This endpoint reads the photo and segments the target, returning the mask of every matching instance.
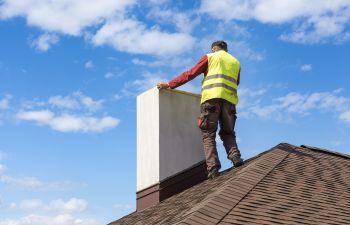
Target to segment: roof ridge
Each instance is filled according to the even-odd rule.
[[[320,152],[333,155],[338,156],[344,158],[350,159],[350,155],[338,152],[331,150],[326,149],[312,146],[306,145],[302,145],[300,147],[302,148],[306,148],[311,150]]]
[[[248,165],[238,172],[235,176],[228,180],[217,190],[209,195],[200,203],[194,207],[187,213],[182,216],[186,219],[181,220],[176,224],[183,223],[188,223],[199,222],[197,218],[205,218],[211,221],[215,224],[219,223],[245,196],[279,164],[297,147],[286,143],[281,143],[266,152],[266,154],[261,155],[259,159],[251,164]],[[205,214],[205,208],[211,208],[212,205],[221,205],[225,212],[220,212],[220,218],[213,218]],[[249,174],[250,179],[245,176],[243,176]]]

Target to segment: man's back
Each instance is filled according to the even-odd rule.
[[[238,60],[230,54],[222,50],[223,51],[219,51],[212,53],[207,54],[208,60],[208,67],[215,68],[220,68],[220,70],[225,72],[228,73],[231,71],[234,73],[238,74],[239,70],[237,72],[237,68],[239,69],[240,64]],[[218,75],[220,71],[217,71],[217,73]]]
[[[208,70],[207,74],[203,80],[202,85],[202,95],[201,104],[208,100],[218,98],[226,100],[231,103],[235,105],[238,103],[237,88],[237,84],[238,76],[240,69],[240,64],[238,60],[224,50],[220,50],[213,53],[207,54],[208,60]]]

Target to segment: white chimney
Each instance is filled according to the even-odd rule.
[[[190,93],[176,90],[165,89],[161,90],[154,88],[143,93],[137,97],[137,211],[141,210],[153,205],[175,194],[200,182],[206,178],[206,170],[201,133],[197,125],[197,119],[200,113],[200,95]]]

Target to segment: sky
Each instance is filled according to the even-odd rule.
[[[296,145],[310,145],[350,154],[350,22],[350,0],[246,0],[222,0],[218,1],[202,0],[189,1],[149,0],[56,0],[0,0],[0,225],[95,225],[106,224],[134,211],[136,202],[136,96],[155,86],[157,82],[172,79],[191,67],[205,54],[209,53],[211,42],[218,40],[227,40],[230,53],[241,61],[241,83],[238,90],[239,98],[236,131],[243,158],[247,159],[282,142],[287,142]],[[179,89],[200,94],[202,75]],[[219,141],[218,146],[223,169],[231,167]]]

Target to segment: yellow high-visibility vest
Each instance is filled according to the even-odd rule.
[[[204,78],[202,82],[202,92],[201,103],[202,103],[210,99],[219,98],[224,99],[230,102],[235,105],[238,103],[237,88],[237,81],[240,68],[240,62],[234,57],[225,51],[221,50],[213,53],[207,54],[208,60],[208,73]]]

